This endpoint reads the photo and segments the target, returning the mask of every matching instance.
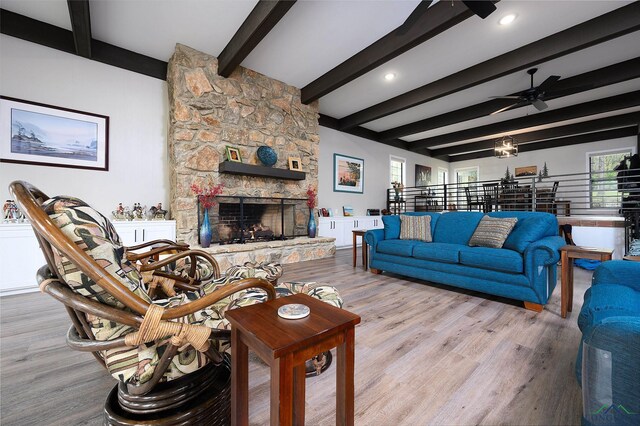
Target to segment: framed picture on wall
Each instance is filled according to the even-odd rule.
[[[525,177],[536,176],[538,171],[537,170],[537,166],[526,166],[524,167],[516,167],[515,170],[515,177]]]
[[[231,146],[226,146],[226,155],[227,161],[239,162],[242,163],[242,160],[241,155],[239,149]]]
[[[429,185],[431,182],[431,167],[415,164],[415,185],[416,187]]]
[[[298,171],[302,171],[301,159],[298,157],[288,157],[289,170]]]
[[[108,145],[109,117],[102,115],[2,96],[0,96],[0,162],[84,169],[108,171]]]
[[[364,160],[362,159],[334,153],[334,192],[363,193],[364,169]]]

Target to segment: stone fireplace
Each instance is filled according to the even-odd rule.
[[[215,183],[224,183],[224,196],[294,198],[306,198],[306,191],[309,186],[317,187],[319,143],[318,128],[318,102],[307,105],[301,103],[299,89],[240,66],[227,79],[217,74],[217,58],[178,44],[169,62],[167,82],[169,91],[169,158],[171,211],[177,222],[177,238],[196,245],[199,214],[196,198],[190,191],[191,184],[204,184],[210,179]],[[243,163],[260,164],[256,156],[257,149],[264,145],[272,147],[279,157],[273,168],[288,169],[288,157],[299,157],[307,178],[299,181],[221,173],[218,164],[225,160],[226,146],[239,148]]]

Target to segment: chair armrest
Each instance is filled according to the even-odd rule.
[[[567,244],[561,236],[547,236],[528,245],[524,253],[525,265],[536,266],[548,266],[557,263],[560,259],[560,248]]]
[[[220,269],[216,260],[206,251],[194,249],[180,252],[164,259],[150,263],[141,266],[140,271],[142,272],[154,270],[175,262],[180,259],[187,257],[189,257],[191,262],[191,270],[189,274],[192,277],[195,273],[198,257],[203,258],[211,264],[215,272],[213,277],[217,278],[220,277]]]
[[[147,242],[132,246],[125,246],[125,250],[129,251],[133,250],[137,250],[151,246],[155,245],[164,244],[168,246],[174,246],[182,248],[184,250],[189,250],[189,245],[185,243],[179,242],[163,239],[160,239]]]
[[[638,262],[619,260],[605,262],[594,271],[592,282],[592,286],[607,284],[614,284],[628,287],[636,291],[640,292],[640,263]]]
[[[366,232],[364,237],[367,244],[375,250],[376,247],[378,242],[384,240],[384,230],[382,229],[376,229],[374,230],[370,230]]]
[[[186,251],[189,250],[188,246],[177,244],[179,245],[168,245],[157,247],[143,253],[136,253],[129,247],[125,248],[126,252],[127,260],[134,261],[150,258],[163,253],[166,252]],[[132,247],[138,247],[137,245]]]

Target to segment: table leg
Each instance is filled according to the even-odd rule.
[[[353,267],[356,267],[357,253],[357,236],[354,232],[353,235],[353,247],[352,251],[353,263]]]
[[[248,416],[248,347],[241,340],[239,331],[234,327],[232,327],[231,339],[232,345],[232,394],[231,401],[232,425],[237,426],[249,425]]]
[[[271,368],[271,388],[270,393],[271,397],[270,418],[270,422],[271,426],[291,426],[293,422],[293,371],[292,354],[288,354],[283,357],[272,361]]]
[[[344,331],[344,342],[337,346],[337,369],[336,414],[336,424],[340,426],[354,426],[354,353],[355,329],[351,327]]]
[[[368,250],[368,246],[363,236],[362,248],[363,252],[363,265],[365,272],[368,268],[368,257],[369,253]]]
[[[567,309],[570,313],[572,311],[573,299],[574,272],[574,259],[570,258],[569,261],[569,275],[567,293]]]
[[[561,251],[561,317],[566,319],[567,311],[568,288],[569,274],[569,270],[571,267],[569,264],[570,260],[566,251]]]
[[[295,366],[293,372],[293,378],[294,382],[293,389],[293,423],[296,425],[304,425],[305,421],[305,394],[306,376],[305,363]]]

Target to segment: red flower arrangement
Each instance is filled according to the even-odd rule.
[[[212,180],[209,178],[209,183],[205,185],[192,184],[190,188],[193,193],[198,197],[200,204],[204,207],[205,211],[217,204],[215,197],[223,192],[224,185],[222,184],[214,185]]]
[[[306,202],[308,207],[312,210],[315,206],[316,208],[317,198],[317,191],[314,187],[309,187],[306,192],[306,193],[308,197]]]

